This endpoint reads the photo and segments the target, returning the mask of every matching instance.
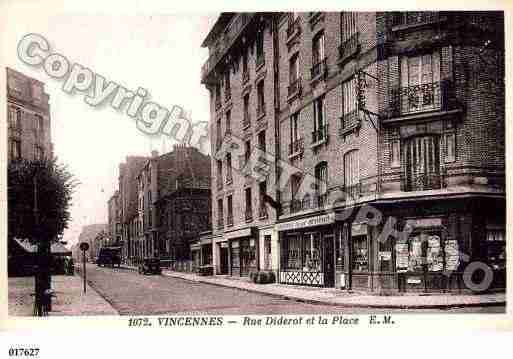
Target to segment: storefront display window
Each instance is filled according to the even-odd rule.
[[[315,233],[313,234],[306,234],[304,238],[303,244],[304,244],[302,261],[303,265],[303,271],[321,271],[321,248],[320,233]]]
[[[358,236],[353,236],[353,271],[368,271],[368,249],[367,236],[363,235]]]
[[[287,241],[288,247],[286,253],[287,253],[286,266],[287,269],[294,269],[298,270],[301,269],[300,262],[301,242],[299,236],[288,236]]]
[[[408,240],[400,240],[395,244],[396,258],[396,267],[398,272],[421,272],[425,270],[432,272],[437,272],[447,270],[456,270],[459,262],[458,245],[456,240],[447,240],[444,244],[439,233],[425,232],[419,232],[411,235]]]

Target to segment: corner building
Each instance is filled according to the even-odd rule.
[[[218,274],[244,275],[250,270],[272,269],[281,283],[383,292],[464,290],[470,288],[463,275],[468,264],[478,261],[488,264],[485,271],[475,271],[474,282],[490,281],[491,288],[505,288],[504,43],[503,13],[495,12],[358,12],[314,13],[222,14],[204,42],[211,54],[203,69],[203,82],[211,93],[211,137],[213,160],[214,263]],[[247,214],[256,204],[268,217],[255,219]],[[258,152],[256,166],[250,153],[255,145],[266,153]],[[234,161],[251,162],[251,170]],[[252,169],[265,167],[264,174]]]

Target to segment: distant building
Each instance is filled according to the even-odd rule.
[[[78,245],[84,242],[89,244],[89,249],[86,253],[86,259],[89,261],[94,260],[97,258],[99,250],[104,244],[103,240],[106,236],[107,231],[108,227],[107,224],[92,224],[83,226],[80,234],[78,240]],[[81,261],[81,254],[76,246],[72,251],[75,260],[79,259],[79,257]]]
[[[115,245],[120,245],[122,240],[121,223],[119,193],[118,189],[111,197],[108,202],[108,226],[110,243],[108,244]]]
[[[7,84],[8,140],[8,157],[9,161],[19,159],[34,160],[52,156],[53,149],[51,139],[51,121],[49,107],[49,96],[44,91],[44,83],[23,74],[10,68],[6,68]]]

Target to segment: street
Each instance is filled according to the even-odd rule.
[[[417,310],[383,309],[352,307],[341,307],[306,303],[202,283],[192,282],[163,275],[141,275],[136,272],[125,269],[97,267],[96,265],[87,265],[87,279],[90,285],[102,296],[122,315],[195,314],[193,315],[212,314],[237,315],[244,314],[330,314],[405,313],[504,313],[505,306],[457,308],[446,310],[435,310],[431,309]]]

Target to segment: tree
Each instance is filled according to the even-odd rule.
[[[57,164],[57,158],[36,161],[20,160],[9,162],[8,171],[8,238],[27,238],[36,245],[40,240],[56,241],[67,226],[70,219],[70,210],[72,195],[78,183],[65,165]],[[37,201],[37,219],[34,210]]]

